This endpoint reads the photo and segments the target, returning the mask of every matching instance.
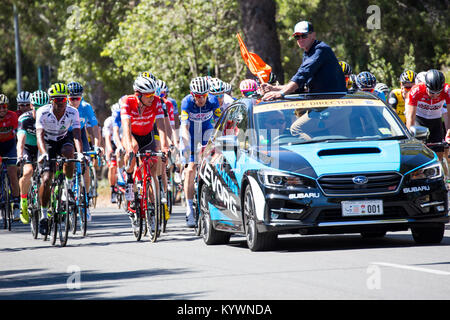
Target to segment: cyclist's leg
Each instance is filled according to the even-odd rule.
[[[185,171],[184,189],[185,193],[186,201],[186,219],[188,227],[193,227],[195,223],[193,204],[194,192],[194,180],[196,172],[196,164],[193,160],[192,155],[190,160],[191,160],[188,164],[184,171]]]
[[[41,215],[39,225],[39,232],[43,235],[47,235],[48,225],[48,208],[50,204],[51,193],[51,186],[55,170],[55,166],[54,162],[46,162],[42,164],[39,164],[43,166],[42,171],[41,182],[39,192],[39,199],[41,206]],[[56,156],[56,152],[55,150],[56,144],[51,143],[47,144],[46,142],[49,159],[54,159]]]
[[[23,152],[23,158],[25,159],[25,163],[23,167],[23,171],[22,176],[19,181],[20,193],[21,198],[20,203],[21,211],[20,220],[25,224],[29,224],[28,207],[28,191],[29,191],[34,170],[32,163],[37,160],[37,147],[33,146],[25,145]]]
[[[20,212],[19,201],[19,194],[20,196],[18,173],[18,168],[16,164],[16,160],[7,160],[7,172],[10,183],[13,207],[13,216],[15,221],[19,219]],[[17,158],[17,153],[15,139],[12,139],[4,144],[2,147],[6,150],[8,150],[4,156],[7,157]]]
[[[117,162],[115,154],[115,150],[107,150],[106,155],[107,162],[108,168],[108,180],[110,184],[111,192],[111,203],[117,203],[115,188],[117,181]],[[113,144],[113,149],[116,147]]]

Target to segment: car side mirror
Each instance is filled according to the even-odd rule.
[[[409,130],[413,136],[419,140],[426,141],[430,133],[429,129],[425,127],[421,126],[411,126]]]

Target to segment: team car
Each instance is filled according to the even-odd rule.
[[[197,229],[207,245],[228,243],[232,234],[244,234],[250,251],[272,249],[279,234],[324,234],[359,233],[364,237],[384,237],[386,232],[411,230],[415,243],[440,243],[444,234],[445,224],[449,222],[447,190],[442,166],[435,153],[423,144],[429,129],[417,126],[408,130],[394,111],[379,99],[364,93],[296,94],[280,100],[262,102],[249,98],[240,99],[228,107],[216,124],[210,140],[202,152],[197,172],[196,195]]]

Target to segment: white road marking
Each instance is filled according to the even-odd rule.
[[[447,272],[439,270],[430,269],[419,267],[404,265],[390,263],[380,262],[372,262],[371,264],[382,266],[391,267],[396,268],[409,270],[422,272],[434,274],[439,275],[446,275],[446,276],[450,275],[450,272]]]

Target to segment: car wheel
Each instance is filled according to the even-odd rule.
[[[443,238],[445,229],[445,225],[446,224],[442,223],[438,225],[428,226],[414,227],[411,229],[413,237],[416,243],[421,244],[437,244],[441,242]]]
[[[202,225],[201,231],[203,239],[206,245],[211,245],[226,244],[230,241],[231,234],[227,232],[219,231],[215,230],[213,226],[208,208],[208,199],[207,188],[205,184],[203,184],[201,190],[200,197],[199,202],[200,200],[201,219],[202,219],[201,225]]]
[[[262,233],[257,230],[257,223],[255,209],[255,205],[253,196],[250,185],[248,185],[245,191],[244,206],[244,218],[246,237],[248,247],[252,251],[261,251],[269,249],[273,247],[275,243],[277,238],[277,234],[271,233]]]
[[[364,238],[381,238],[385,236],[386,235],[386,231],[374,231],[370,232],[361,232],[361,236]]]

